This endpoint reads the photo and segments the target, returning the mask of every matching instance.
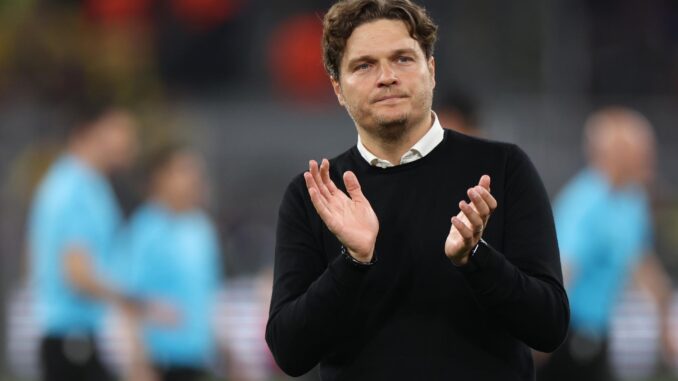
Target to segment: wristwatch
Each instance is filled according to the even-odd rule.
[[[474,248],[472,249],[468,259],[467,263],[461,266],[456,266],[459,271],[466,273],[470,273],[478,271],[483,267],[487,259],[486,256],[487,253],[480,254],[479,251],[485,250],[490,247],[486,241],[481,238]]]
[[[471,257],[473,257],[481,246],[487,246],[487,242],[480,238],[479,242],[476,245],[472,250],[470,256]]]
[[[363,262],[358,260],[351,256],[345,246],[341,244],[341,254],[346,261],[354,267],[359,268],[369,268],[377,262],[377,258],[376,253],[374,253],[370,262]]]

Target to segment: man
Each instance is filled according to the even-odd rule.
[[[109,375],[100,360],[95,338],[100,328],[105,302],[128,308],[131,304],[108,283],[114,239],[121,223],[121,213],[106,176],[131,164],[135,148],[135,122],[129,113],[104,105],[94,104],[83,107],[80,120],[71,131],[67,152],[52,165],[38,189],[33,203],[28,230],[28,239],[31,257],[31,287],[36,300],[36,310],[43,336],[40,349],[43,380],[107,380]]]
[[[638,112],[618,107],[609,107],[594,113],[586,123],[585,137],[589,166],[580,173],[562,190],[555,205],[558,239],[563,256],[564,271],[572,308],[571,332],[566,342],[539,371],[542,380],[591,380],[602,381],[614,379],[607,358],[609,325],[616,302],[632,275],[656,298],[659,307],[662,344],[670,359],[673,353],[668,327],[668,315],[671,296],[670,282],[654,255],[645,255],[652,252],[652,227],[649,206],[644,187],[652,182],[655,159],[655,140],[650,123]]]
[[[126,288],[130,294],[141,300],[154,300],[159,313],[148,312],[151,318],[155,315],[161,317],[142,321],[140,336],[141,345],[135,347],[141,350],[133,357],[134,365],[132,374],[138,379],[146,378],[167,381],[197,380],[203,376],[214,355],[214,340],[211,321],[212,307],[218,290],[220,269],[219,246],[216,231],[211,221],[201,208],[204,191],[204,180],[202,160],[195,153],[179,147],[170,147],[159,152],[151,162],[149,200],[132,216],[126,241],[128,259],[125,267],[128,275],[125,280]]]
[[[266,339],[280,367],[290,375],[301,375],[319,363],[323,380],[529,380],[535,378],[529,347],[552,352],[566,335],[569,317],[567,297],[561,283],[559,256],[548,198],[535,170],[525,154],[514,145],[485,141],[442,129],[431,107],[435,76],[433,52],[437,29],[423,9],[407,0],[347,0],[336,3],[325,16],[323,43],[325,65],[338,99],[353,119],[358,132],[358,144],[331,161],[310,162],[308,171],[292,180],[283,198],[278,223],[273,293]]]

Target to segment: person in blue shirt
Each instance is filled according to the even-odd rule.
[[[634,277],[653,294],[658,303],[661,314],[662,337],[665,351],[670,355],[673,351],[669,338],[667,316],[671,293],[669,281],[657,259],[652,253],[653,246],[651,212],[645,188],[652,181],[655,161],[655,140],[650,123],[638,112],[618,107],[610,107],[593,114],[587,122],[585,136],[590,165],[579,173],[564,187],[553,206],[566,286],[570,300],[571,314],[571,327],[568,339],[541,370],[539,380],[587,380],[606,381],[614,378],[607,359],[607,345],[609,328],[616,301],[629,282]]]
[[[135,120],[128,112],[102,104],[83,104],[79,119],[70,132],[67,151],[52,165],[38,187],[32,203],[27,234],[30,257],[30,287],[35,300],[35,308],[41,331],[40,358],[42,379],[50,381],[79,380],[106,380],[111,377],[100,361],[95,338],[101,326],[105,305],[112,303],[124,308],[130,308],[133,304],[112,286],[108,270],[117,233],[122,221],[119,208],[107,176],[130,165],[136,148]]]
[[[150,316],[156,315],[156,319],[142,321],[137,348],[143,348],[134,357],[139,361],[134,372],[149,375],[149,368],[153,374],[151,378],[165,381],[192,380],[201,378],[215,353],[215,344],[212,329],[212,308],[220,279],[220,253],[217,234],[211,220],[200,208],[205,184],[201,159],[194,153],[184,148],[171,147],[158,153],[152,161],[150,172],[149,200],[134,214],[129,225],[126,240],[128,258],[126,286],[127,292],[139,299],[155,301],[157,313],[149,311]],[[144,361],[152,365],[143,371]]]

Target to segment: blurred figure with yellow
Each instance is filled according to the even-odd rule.
[[[654,132],[648,120],[636,111],[620,107],[607,107],[593,114],[585,125],[585,144],[589,165],[569,182],[561,192],[554,205],[556,226],[563,264],[563,272],[571,306],[571,325],[568,339],[547,361],[540,371],[538,379],[546,381],[569,380],[584,381],[588,380],[603,381],[615,379],[608,360],[608,338],[612,313],[621,294],[632,278],[651,293],[659,306],[662,344],[666,355],[672,356],[673,352],[668,329],[668,313],[671,294],[670,281],[653,252],[653,230],[651,214],[646,188],[654,179],[656,153]]]
[[[153,300],[155,306],[146,312],[142,318],[138,335],[137,352],[133,357],[137,363],[132,366],[133,379],[172,381],[195,380],[202,378],[215,354],[215,340],[212,328],[212,310],[220,280],[221,266],[217,233],[210,219],[201,207],[205,190],[205,179],[202,159],[195,153],[182,147],[171,147],[158,152],[151,161],[149,173],[150,186],[148,200],[131,218],[126,239],[128,260],[125,291],[141,300]]]
[[[104,381],[110,379],[110,374],[101,362],[96,338],[101,328],[106,305],[110,303],[129,310],[134,304],[112,286],[110,270],[114,245],[123,218],[111,186],[107,177],[117,171],[126,168],[132,163],[136,148],[136,121],[127,111],[89,100],[81,102],[76,121],[70,131],[67,150],[50,168],[37,190],[31,208],[27,237],[30,256],[30,287],[36,302],[36,312],[41,331],[40,358],[42,379],[48,381]]]

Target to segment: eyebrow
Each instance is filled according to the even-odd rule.
[[[367,55],[363,55],[349,60],[347,64],[349,68],[360,62],[370,62],[375,61],[375,58],[368,54]],[[393,51],[390,55],[392,57],[398,56],[404,54],[412,54],[416,55],[416,51],[411,48],[401,48]]]

